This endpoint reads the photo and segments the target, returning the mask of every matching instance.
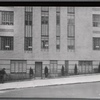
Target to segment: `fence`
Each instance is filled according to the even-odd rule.
[[[48,72],[48,74],[47,78],[52,78],[61,77],[65,77],[73,75],[76,75],[87,74],[100,73],[98,70],[100,69],[98,68],[94,68],[92,71],[87,73],[88,72],[80,72],[79,68],[78,70],[77,68],[77,73],[75,73],[75,69],[70,69],[67,71],[64,70],[63,74],[64,73],[62,76],[62,71],[60,70],[56,72],[58,73],[52,73]],[[16,81],[28,80],[32,78],[35,78],[35,73],[34,76],[30,78],[29,73],[17,73],[15,74],[11,74],[5,75],[4,80],[5,82],[9,82]],[[42,72],[42,77],[40,78],[45,78],[45,74],[43,73]]]
[[[8,74],[4,76],[4,81],[7,82],[11,81],[9,82],[14,81],[18,81],[23,80],[30,79],[29,74],[25,73],[24,74],[22,73],[18,74],[20,73],[16,74]]]

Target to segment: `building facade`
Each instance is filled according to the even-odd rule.
[[[100,8],[98,7],[37,7],[39,6],[31,7],[27,7],[21,6],[23,7],[0,7],[0,69],[5,68],[6,68],[6,72],[11,74],[22,73],[29,73],[30,66],[33,69],[36,77],[42,77],[44,72],[44,68],[47,66],[49,70],[49,74],[52,76],[59,76],[61,73],[61,69],[63,65],[64,67],[65,73],[70,74],[74,73],[74,68],[76,63],[78,69],[78,73],[92,73],[97,69],[100,62]]]

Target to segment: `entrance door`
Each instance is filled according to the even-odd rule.
[[[51,76],[56,77],[58,75],[57,70],[57,61],[56,60],[52,60],[51,62],[50,60],[50,72]]]
[[[35,76],[38,77],[42,77],[42,62],[35,62]]]
[[[65,64],[65,70],[67,76],[68,74],[68,72],[69,68],[68,70],[69,63],[66,59]]]

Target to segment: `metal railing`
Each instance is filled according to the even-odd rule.
[[[100,73],[100,71],[99,73],[97,68],[96,68],[91,71],[86,71],[88,72],[82,71],[81,72],[78,68],[77,70],[77,74],[75,74],[75,70],[73,69],[69,69],[68,71],[64,71],[64,75],[63,76],[61,71],[58,71],[58,73],[52,73],[48,72],[48,76],[46,77],[45,76],[45,75],[43,72],[41,78],[55,78],[60,77],[65,77],[75,75],[87,74]],[[11,74],[8,74],[4,76],[4,82],[8,82],[21,81],[33,79],[35,79],[36,75],[35,77],[35,73],[31,78],[29,74],[30,73],[20,73],[14,74],[15,73]]]

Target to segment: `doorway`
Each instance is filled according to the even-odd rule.
[[[65,75],[68,75],[69,71],[69,67],[68,69],[69,66],[69,63],[67,59],[65,62]]]
[[[42,79],[42,62],[35,62],[35,77],[41,77]]]

